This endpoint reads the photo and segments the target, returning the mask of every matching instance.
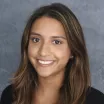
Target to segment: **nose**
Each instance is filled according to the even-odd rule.
[[[39,48],[38,54],[41,56],[48,56],[50,52],[50,48],[49,44],[45,43],[41,44],[41,46]]]

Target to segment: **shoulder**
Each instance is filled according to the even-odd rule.
[[[86,101],[87,103],[85,104],[104,104],[104,94],[100,91],[92,87],[91,87],[88,89]]]
[[[0,104],[11,104],[12,100],[12,85],[8,85],[3,91],[1,95]]]

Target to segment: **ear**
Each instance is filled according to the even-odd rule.
[[[70,59],[73,59],[74,56],[72,55],[71,54]]]

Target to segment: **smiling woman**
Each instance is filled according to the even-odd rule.
[[[49,81],[49,78],[51,82],[50,76],[55,76],[56,72],[58,75],[60,71],[60,74],[62,74],[58,79],[62,79],[60,77],[62,77],[64,75],[65,67],[68,61],[71,56],[71,52],[68,45],[65,33],[64,29],[62,25],[58,20],[44,16],[35,21],[32,26],[31,31],[29,43],[28,48],[28,55],[29,59],[39,76],[48,78]],[[34,36],[33,34],[34,32]],[[34,42],[33,40],[34,38]],[[40,82],[40,79],[39,80]]]
[[[3,91],[0,104],[104,104],[104,94],[101,92],[91,87],[90,80],[89,61],[86,46],[82,29],[80,24],[78,20],[71,10],[69,8],[62,4],[58,3],[54,3],[49,5],[43,6],[37,9],[30,17],[24,30],[21,43],[21,60],[20,65],[17,71],[12,79],[11,85],[10,85]]]

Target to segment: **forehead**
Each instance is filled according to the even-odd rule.
[[[38,33],[44,35],[46,34],[47,36],[54,35],[60,35],[65,36],[65,32],[63,26],[61,22],[53,18],[47,17],[43,16],[45,17],[42,17],[38,19],[34,22],[32,26],[31,31],[32,32]]]

